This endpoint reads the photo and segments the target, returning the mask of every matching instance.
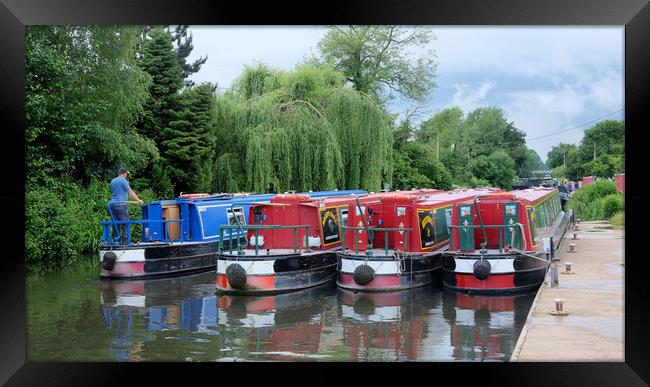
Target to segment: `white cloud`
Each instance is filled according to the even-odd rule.
[[[495,86],[495,83],[490,81],[483,81],[477,89],[472,89],[469,85],[464,83],[460,84],[455,84],[456,91],[452,98],[452,106],[458,106],[465,112],[471,111],[484,103],[488,92]]]
[[[611,71],[600,74],[588,74],[572,83],[564,82],[557,88],[550,88],[511,92],[506,94],[506,101],[503,108],[508,119],[514,121],[516,126],[526,132],[528,138],[543,136],[583,124],[623,108],[623,82],[620,74]],[[582,137],[583,130],[591,126],[587,126],[555,135],[529,141],[528,146],[537,151],[543,160],[553,146],[560,142],[571,143],[578,143]]]

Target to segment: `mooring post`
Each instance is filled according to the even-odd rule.
[[[551,287],[558,287],[559,285],[557,262],[553,261],[551,264]]]
[[[555,287],[559,286],[559,280],[557,262],[560,261],[559,257],[555,257],[555,250],[553,242],[553,237],[550,237],[549,239],[551,263],[551,287]]]

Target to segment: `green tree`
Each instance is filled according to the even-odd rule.
[[[475,177],[486,180],[492,185],[506,189],[510,189],[515,175],[515,162],[504,150],[498,150],[487,156],[481,155],[471,162],[471,171]]]
[[[212,160],[214,156],[214,141],[213,124],[211,114],[214,95],[212,85],[205,83],[198,86],[190,87],[184,90],[179,100],[179,106],[174,113],[174,118],[169,124],[169,129],[166,133],[166,138],[161,145],[165,151],[164,156],[167,166],[169,175],[177,193],[184,192],[206,192],[212,188]]]
[[[434,141],[436,152],[436,160],[440,160],[440,152],[442,146],[443,152],[450,147],[454,132],[458,133],[461,129],[463,121],[463,112],[459,107],[445,109],[425,121],[420,125],[420,129],[416,133],[416,137],[419,141],[427,143]]]
[[[393,92],[415,100],[423,100],[435,85],[436,69],[435,52],[424,48],[435,36],[431,30],[416,28],[407,29],[394,26],[357,26],[339,27],[335,26],[330,28],[318,44],[320,55],[320,61],[330,65],[345,74],[346,80],[352,83],[355,89],[381,99],[393,97]]]
[[[520,177],[533,177],[533,171],[545,169],[545,166],[537,152],[531,149],[527,149],[526,156],[522,164],[520,164],[517,171],[517,175]]]
[[[215,105],[216,131],[217,135],[214,191],[241,190],[261,192],[281,192],[289,190],[315,190],[339,188],[362,188],[378,191],[384,181],[390,181],[392,174],[392,140],[389,118],[381,106],[368,96],[345,86],[344,75],[327,66],[319,68],[309,65],[303,65],[290,72],[275,70],[261,64],[247,67],[235,83],[234,90],[219,95]]]
[[[432,187],[433,183],[428,177],[423,174],[415,167],[413,162],[404,151],[398,150],[393,152],[393,169],[391,190],[403,190]]]
[[[118,164],[127,163],[134,172],[144,168],[149,159],[157,157],[157,151],[153,143],[138,135],[132,125],[141,112],[150,78],[135,65],[135,48],[139,31],[132,27],[68,27],[28,26],[26,30],[26,163],[28,184],[40,184],[57,179],[79,180],[87,183],[94,178],[103,179],[113,175]]]
[[[547,159],[546,164],[549,168],[553,168],[557,167],[561,165],[566,165],[565,160],[566,154],[571,151],[578,149],[574,144],[558,143],[560,144],[553,146],[551,150],[547,154]]]
[[[155,141],[158,146],[166,139],[166,132],[169,128],[169,124],[174,118],[174,111],[178,108],[179,91],[183,85],[182,69],[177,56],[173,50],[171,35],[160,28],[154,28],[148,34],[148,38],[145,42],[139,64],[142,69],[152,76],[153,82],[149,89],[149,97],[145,104],[144,113],[138,127],[142,134]]]
[[[620,156],[624,155],[625,131],[625,125],[623,121],[611,120],[606,120],[598,123],[586,130],[579,147],[579,158],[581,163],[585,164],[603,155]]]
[[[619,167],[620,163],[616,157],[605,154],[598,157],[597,158],[586,163],[582,166],[584,174],[594,176],[605,178],[612,178],[616,173],[620,172]]]

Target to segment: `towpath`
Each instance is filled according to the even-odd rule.
[[[578,225],[579,231],[568,230],[559,250],[558,274],[559,286],[551,288],[548,281],[541,287],[533,304],[512,355],[511,361],[624,361],[624,230],[614,229],[607,222],[582,222]],[[563,307],[569,314],[562,316],[556,316],[549,313],[555,309],[555,299],[565,299]],[[575,274],[563,274],[566,262],[572,262],[571,270]],[[568,253],[571,243],[575,244],[576,253]],[[577,240],[572,239],[575,231],[577,235]]]

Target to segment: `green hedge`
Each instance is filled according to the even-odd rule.
[[[574,210],[577,217],[586,220],[604,220],[610,218],[620,211],[624,211],[624,196],[617,192],[616,184],[608,180],[600,180],[591,183],[576,191],[572,195],[568,203],[568,207]]]

